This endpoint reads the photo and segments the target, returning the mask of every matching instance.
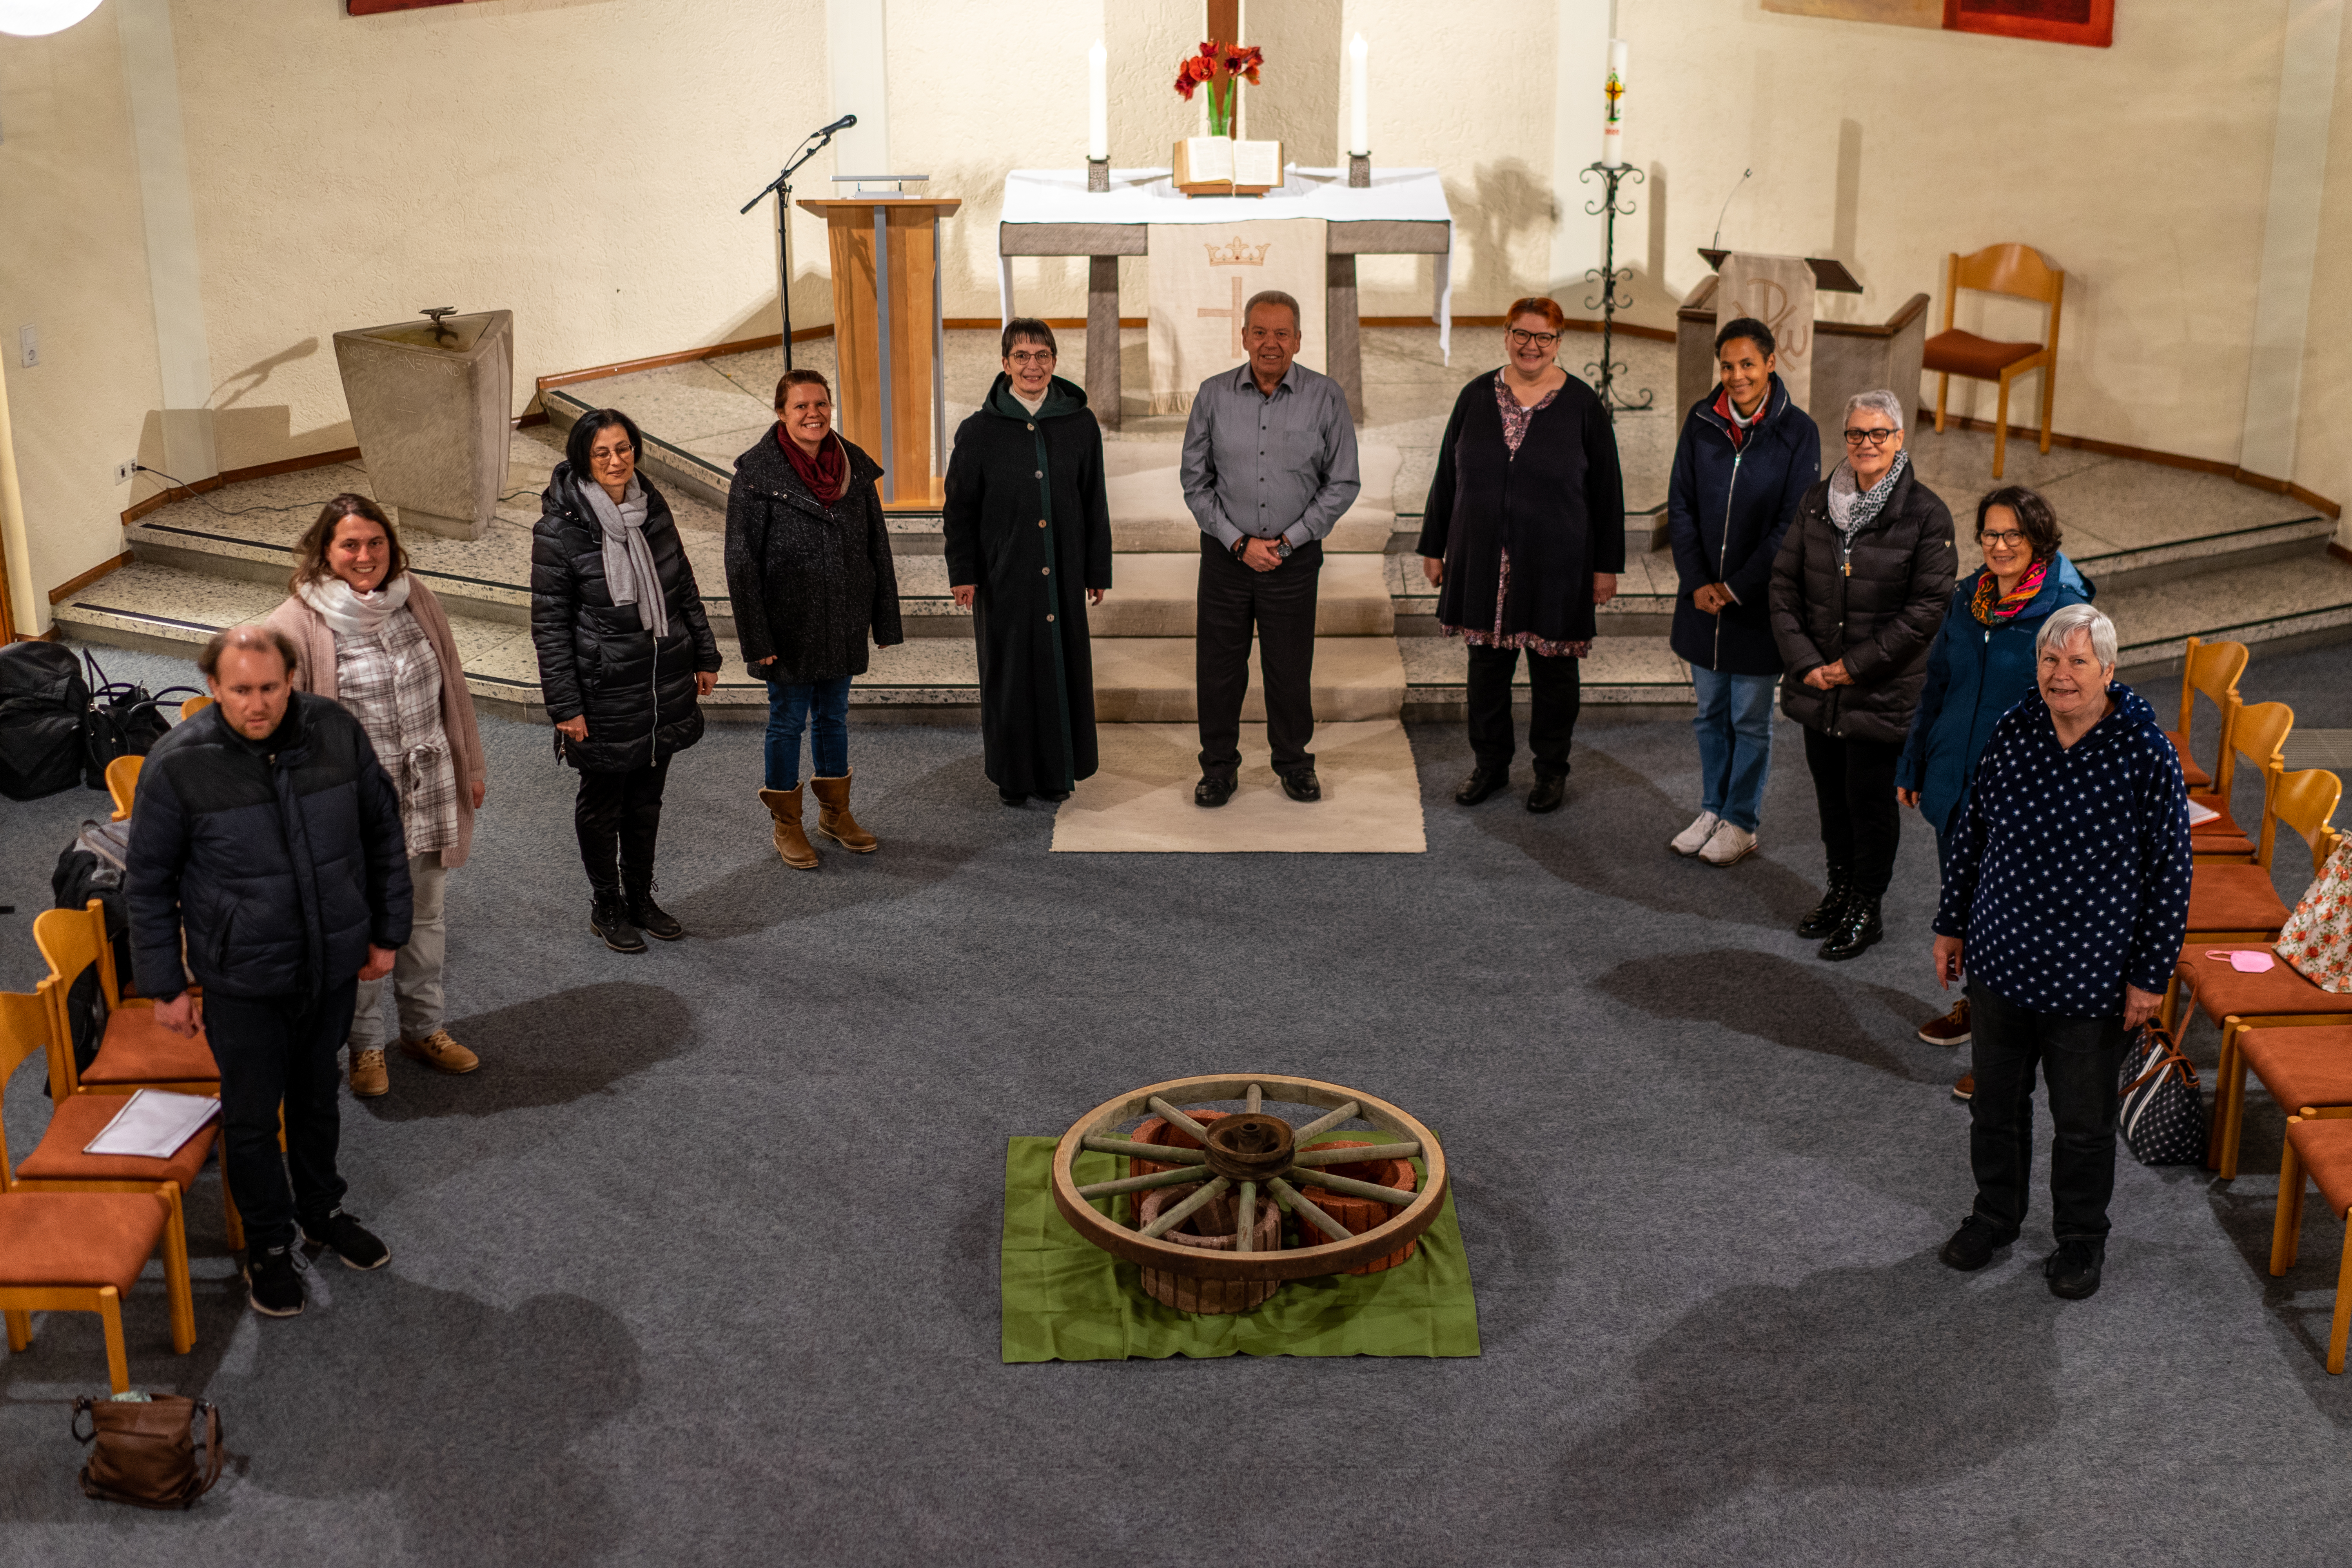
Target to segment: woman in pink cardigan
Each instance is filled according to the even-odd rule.
[[[292,685],[339,702],[359,719],[398,794],[415,901],[412,936],[399,952],[392,976],[404,1053],[446,1073],[470,1073],[479,1058],[450,1037],[444,1026],[445,895],[447,872],[465,863],[477,812],[485,798],[484,754],[473,708],[446,616],[428,587],[407,570],[407,557],[387,516],[373,500],[348,492],[331,500],[297,543],[289,595],[267,622],[291,638],[300,655]],[[388,1092],[382,994],[385,980],[361,984],[349,1040],[351,1085],[355,1097],[373,1098]]]

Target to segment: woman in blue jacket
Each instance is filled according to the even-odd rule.
[[[1939,849],[1998,720],[2036,688],[2035,637],[2049,615],[2066,605],[2089,602],[2095,591],[2060,550],[2062,533],[2051,504],[2031,489],[2011,486],[1989,492],[1978,504],[1977,537],[1987,564],[1960,582],[1931,652],[1927,673],[1896,773],[1897,796],[1904,805],[1918,808],[1937,832]],[[1972,1036],[1965,998],[1948,1014],[1920,1027],[1919,1037],[1933,1044],[1964,1045]],[[1965,1100],[1973,1088],[1964,1078],[1955,1091]]]
[[[1690,409],[1679,439],[1668,491],[1669,534],[1680,583],[1670,637],[1673,652],[1689,664],[1699,706],[1694,721],[1702,769],[1701,814],[1669,844],[1675,852],[1726,868],[1753,852],[1770,759],[1774,692],[1784,666],[1770,623],[1769,584],[1773,561],[1801,499],[1820,476],[1818,426],[1793,401],[1774,370],[1776,343],[1769,327],[1751,317],[1726,322],[1716,336],[1719,387]]]

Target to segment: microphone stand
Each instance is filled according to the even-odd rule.
[[[833,132],[828,130],[812,134],[777,176],[739,209],[739,216],[746,214],[772,191],[777,196],[776,226],[782,361],[785,371],[793,369],[793,332],[790,310],[789,215],[791,210],[792,175],[833,140]]]

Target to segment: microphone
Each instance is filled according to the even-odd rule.
[[[853,113],[845,115],[830,124],[820,129],[815,134],[822,136],[856,126],[858,118]]]
[[[1743,186],[1752,176],[1752,169],[1744,168],[1739,181],[1736,183],[1718,215],[1718,218],[1714,236],[1710,242],[1710,248],[1719,247],[1720,228],[1724,216],[1727,215],[1728,206]]]

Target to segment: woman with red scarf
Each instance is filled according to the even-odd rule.
[[[1998,720],[2036,688],[2036,637],[2050,614],[2067,605],[2089,602],[2095,591],[2060,550],[2062,531],[2049,501],[2029,488],[2012,486],[1992,490],[1979,500],[1975,535],[1986,563],[1978,573],[1960,579],[1930,655],[1926,679],[1895,777],[1899,802],[1920,810],[1937,832],[1940,849]],[[1968,1003],[1964,998],[1949,1013],[1921,1026],[1918,1037],[1931,1044],[1962,1045],[1972,1038]],[[1955,1089],[1965,1100],[1973,1090],[1965,1078]]]
[[[819,858],[803,828],[801,752],[803,732],[809,736],[818,833],[854,853],[871,853],[879,844],[851,815],[846,716],[851,681],[868,668],[868,648],[903,641],[894,564],[876,483],[883,470],[867,454],[834,432],[828,383],[816,371],[788,370],[776,388],[777,425],[738,458],[728,507],[724,565],[744,664],[770,683],[762,801],[773,818],[772,841],[785,866],[813,870]]]

